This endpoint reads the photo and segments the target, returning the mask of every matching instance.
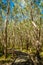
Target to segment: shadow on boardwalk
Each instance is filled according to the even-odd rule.
[[[43,64],[42,64],[38,61],[39,62],[35,62],[32,60],[30,55],[26,53],[19,51],[15,51],[16,57],[12,63],[11,65],[43,65]]]

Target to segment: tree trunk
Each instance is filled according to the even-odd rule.
[[[9,5],[9,1],[6,2],[8,2],[7,13],[6,18],[7,16],[5,23],[5,58],[7,58],[7,33],[8,21],[9,9],[10,11]]]
[[[5,33],[5,58],[7,58],[7,32],[8,20],[6,22]]]

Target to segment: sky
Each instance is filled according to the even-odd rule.
[[[13,2],[11,1],[13,0],[10,0],[10,7],[11,11],[14,6],[16,4]],[[7,0],[3,0],[1,1],[5,4],[7,4]]]
[[[21,7],[22,8],[24,8],[26,3],[25,0],[14,0],[16,1],[14,2],[11,0],[10,1],[10,9],[13,10],[11,9],[15,6],[15,2],[18,1],[16,2],[20,1],[19,4]],[[43,2],[43,0],[36,0],[36,4],[41,8],[42,8],[41,10],[42,10],[41,14],[42,13],[43,15],[43,8],[40,6],[40,2]],[[5,4],[7,4],[7,0],[3,0],[1,1]]]
[[[17,3],[19,1],[15,0],[14,2],[11,0],[10,1],[10,7],[11,11],[12,9],[15,5],[15,3]],[[19,4],[23,9],[25,6],[25,1],[23,0],[18,0],[20,1]],[[7,4],[7,0],[3,0],[1,1],[5,4]],[[17,2],[16,2],[16,1],[17,1]]]
[[[10,10],[12,12],[13,8],[15,6],[15,4],[17,4],[18,2],[19,1],[19,4],[21,7],[23,9],[26,6],[26,3],[25,0],[15,0],[14,2],[12,0],[10,0]],[[43,7],[41,7],[41,2],[43,2],[43,0],[36,0],[36,2],[35,2],[38,6],[40,8],[41,11],[41,14],[43,14]],[[7,0],[2,0],[3,3],[7,5]],[[23,16],[21,14],[19,15],[18,13],[17,16],[19,16],[20,17],[20,15],[22,16],[22,18],[21,19],[23,19]],[[24,17],[24,18],[27,18],[27,16]],[[19,18],[20,19],[20,18]]]

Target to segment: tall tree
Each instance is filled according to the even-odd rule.
[[[8,24],[9,20],[8,22],[8,17],[10,9],[9,5],[10,1],[11,0],[7,0],[8,5],[7,8],[6,20],[5,23],[5,58],[7,58],[7,30]]]

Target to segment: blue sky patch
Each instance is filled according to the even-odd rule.
[[[20,1],[19,3],[15,2],[18,0],[15,0],[14,2],[11,0],[10,1],[10,14],[13,10],[13,6],[14,8],[15,4],[19,4],[19,6],[23,9],[24,9],[26,5],[24,5],[26,4]],[[20,21],[21,19],[25,19],[28,18],[26,14],[26,16],[20,15],[22,14],[18,14],[15,16],[19,17]],[[42,8],[40,4],[41,2],[41,0],[35,0],[36,1],[35,4],[41,9]],[[7,0],[2,0],[3,3],[7,5]],[[43,8],[41,11],[41,14],[43,14]],[[34,9],[34,6],[31,7]],[[5,16],[2,17],[5,18]],[[1,6],[0,8],[1,10]],[[19,8],[18,7],[18,9],[19,9]],[[6,10],[6,12],[7,12],[7,11]],[[32,1],[33,1],[33,0],[32,0]]]

